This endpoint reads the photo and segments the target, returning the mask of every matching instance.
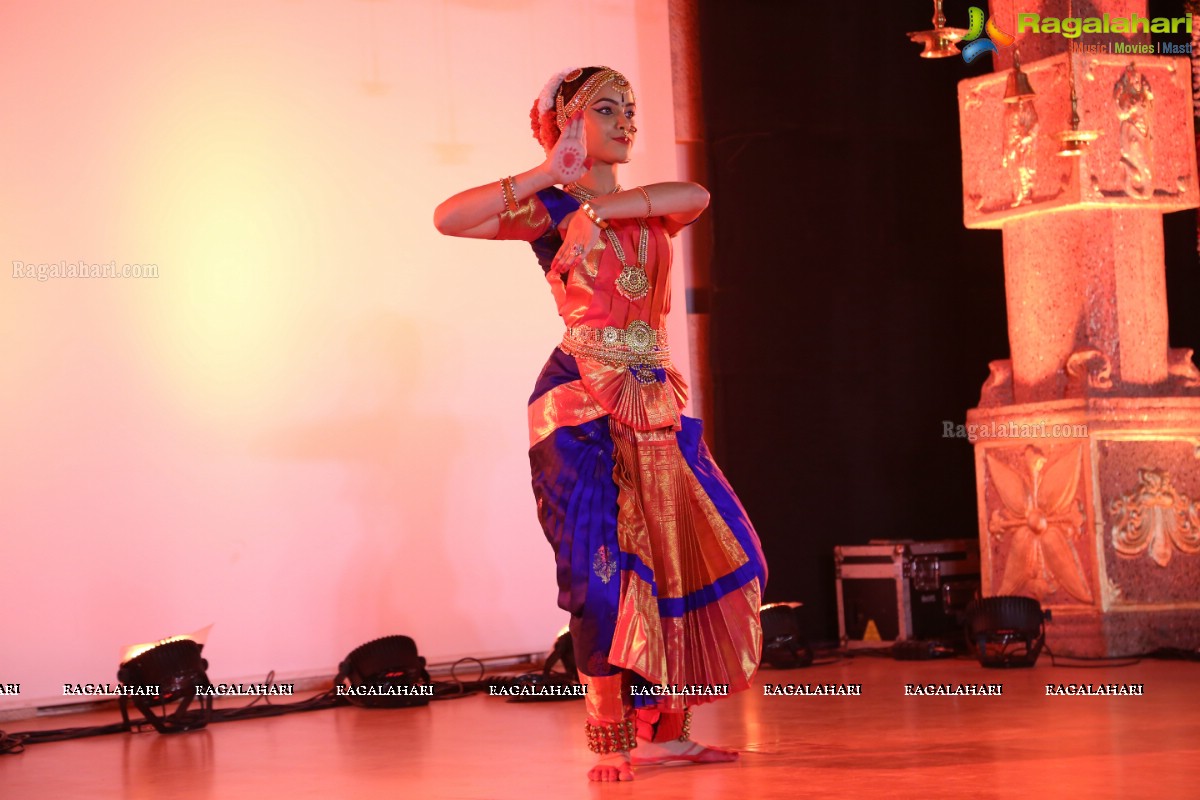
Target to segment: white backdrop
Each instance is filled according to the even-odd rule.
[[[566,618],[555,606],[553,555],[537,524],[526,461],[525,401],[562,327],[528,245],[440,238],[431,224],[433,206],[457,190],[535,166],[542,154],[529,132],[528,107],[550,74],[566,67],[602,62],[626,72],[638,90],[640,137],[625,186],[676,177],[666,0],[483,0],[75,2],[7,3],[0,12],[0,389],[0,585],[8,602],[0,621],[0,683],[21,683],[21,696],[0,696],[0,708],[62,702],[62,683],[114,681],[121,647],[215,624],[205,651],[213,680],[330,674],[349,649],[378,636],[406,632],[430,660],[544,650]],[[16,278],[26,264],[154,264],[157,278]],[[676,273],[673,341],[681,368],[687,365],[681,270]]]

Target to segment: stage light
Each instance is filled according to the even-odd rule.
[[[553,647],[543,664],[541,672],[528,672],[512,677],[497,677],[486,680],[490,691],[497,690],[506,697],[508,702],[519,703],[558,701],[577,699],[584,695],[575,692],[580,684],[569,626],[564,626],[558,633]],[[560,662],[564,671],[557,671],[553,668]]]
[[[433,683],[425,668],[426,660],[419,656],[415,641],[408,636],[394,635],[370,641],[351,651],[341,663],[335,681],[335,691],[345,696],[354,705],[372,708],[391,708],[427,705],[431,698]]]
[[[207,661],[201,657],[202,644],[193,635],[172,637],[153,644],[139,645],[127,649],[116,676],[124,688],[118,702],[126,726],[132,725],[128,709],[130,700],[159,733],[176,733],[204,728],[210,720],[212,711],[212,695],[200,694],[197,709],[189,711],[192,703],[197,700],[197,690],[211,685],[206,673]],[[178,704],[173,710],[167,711],[172,703]]]
[[[760,608],[760,618],[763,635],[763,648],[762,661],[773,667],[784,669],[809,666],[813,663],[813,652],[802,636],[798,613],[803,604],[798,602],[784,602],[765,605]]]
[[[978,657],[982,666],[1003,668],[1033,666],[1044,645],[1045,636],[1044,621],[1049,618],[1049,612],[1044,612],[1037,601],[1031,598],[1018,596],[995,596],[975,600],[967,607],[965,624],[968,644]]]
[[[564,671],[569,678],[573,680],[577,674],[577,667],[573,647],[573,642],[568,626],[564,626],[558,633],[554,645],[543,666],[543,674],[549,675],[557,663],[561,663]]]

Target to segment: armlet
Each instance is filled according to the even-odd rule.
[[[532,241],[541,236],[551,222],[550,215],[537,196],[532,196],[522,203],[516,211],[505,211],[499,214],[499,229],[494,239],[508,239]]]

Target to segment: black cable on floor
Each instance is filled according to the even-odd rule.
[[[1107,667],[1122,668],[1136,665],[1141,663],[1142,657],[1138,655],[1109,657],[1094,657],[1068,656],[1056,657],[1047,645],[1044,649],[1050,656],[1052,666],[1062,668],[1103,668]],[[1079,662],[1077,663],[1060,663],[1060,658],[1070,662]]]

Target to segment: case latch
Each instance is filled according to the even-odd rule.
[[[913,557],[911,561],[904,562],[903,571],[903,576],[912,581],[914,590],[923,592],[938,591],[940,583],[940,562],[937,555],[922,555]]]

